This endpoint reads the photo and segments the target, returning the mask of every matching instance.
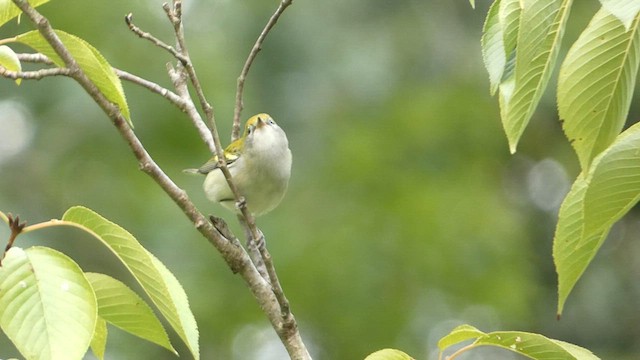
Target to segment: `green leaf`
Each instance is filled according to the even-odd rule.
[[[101,54],[91,45],[82,39],[59,30],[55,30],[57,35],[75,59],[82,70],[107,99],[118,106],[122,114],[127,121],[132,126],[129,109],[121,82],[111,66]],[[64,67],[65,65],[55,51],[41,35],[38,31],[30,31],[16,37],[17,41],[25,44],[44,54],[48,57],[59,67]]]
[[[603,7],[621,21],[628,31],[634,19],[637,15],[640,10],[640,1],[636,0],[600,0]]]
[[[10,0],[0,0],[0,26],[1,26],[20,14],[21,14],[21,10]],[[30,0],[29,3],[32,7],[36,7],[42,5],[50,0]]]
[[[489,74],[490,86],[490,91],[492,96],[498,88],[506,65],[506,57],[503,39],[503,28],[499,18],[500,0],[496,0],[491,6],[488,12],[483,29],[483,35],[481,40],[483,61]]]
[[[572,0],[550,0],[546,1],[534,0],[521,0],[522,7],[518,32],[518,44],[516,49],[515,70],[514,79],[501,87],[500,99],[501,115],[504,129],[509,141],[510,151],[514,154],[518,142],[536,107],[547,85],[557,59]]]
[[[587,182],[580,176],[575,182],[562,204],[559,213],[553,244],[553,257],[558,277],[558,315],[562,314],[565,302],[577,282],[582,275],[604,241],[609,231],[588,234],[584,234],[584,197],[587,187]]]
[[[624,125],[630,106],[640,59],[640,31],[637,20],[627,32],[618,19],[602,8],[593,18],[590,23],[570,49],[560,71],[558,83],[558,105],[560,118],[564,120],[563,128],[577,154],[583,169],[587,168],[594,157],[610,145]]]
[[[97,309],[95,296],[91,287],[78,265],[65,255],[52,249],[44,247],[32,247],[26,250],[14,247],[8,251],[0,269],[0,326],[26,359],[82,359],[88,348],[96,327]]]
[[[505,51],[510,62],[515,61],[515,51],[517,43],[519,26],[520,16],[521,13],[520,0],[501,0],[499,8],[499,20],[502,25],[503,31],[503,39]]]
[[[547,337],[538,334],[514,331],[499,331],[489,333],[477,340],[475,344],[480,345],[488,345],[500,347],[533,359],[542,360],[559,360],[563,359],[570,360],[592,360],[599,359],[589,351],[572,344],[547,338]],[[574,355],[579,353],[580,357]]]
[[[111,324],[139,337],[157,344],[171,351],[177,355],[177,353],[170,343],[170,341],[162,325],[146,302],[142,299],[134,292],[121,282],[107,275],[94,273],[87,273],[85,274],[95,292],[98,304],[98,312],[99,316]]]
[[[129,232],[87,208],[81,207],[72,207],[64,215],[62,220],[73,224],[91,234],[105,244],[124,264],[133,275],[157,307],[190,350],[195,359],[199,359],[198,332],[194,316],[190,310],[186,294],[176,278],[160,261],[143,247],[139,243]]]
[[[364,360],[415,360],[411,356],[401,351],[394,349],[384,349],[375,352],[367,356]]]
[[[438,346],[441,352],[440,357],[442,357],[442,351],[452,345],[475,338],[475,341],[459,353],[468,351],[475,347],[487,345],[501,347],[531,358],[541,360],[556,360],[567,359],[584,360],[599,359],[589,351],[578,346],[561,341],[550,339],[539,334],[513,331],[500,331],[488,333],[483,332],[470,325],[462,325],[455,328],[438,342]]]
[[[590,234],[608,229],[634,206],[640,198],[640,122],[628,129],[617,138],[614,143],[595,160],[588,176],[589,185],[586,191],[584,202],[584,234]]]
[[[483,28],[482,45],[483,59],[490,78],[490,91],[492,96],[502,83],[508,83],[512,81],[514,67],[519,15],[520,11],[519,0],[496,0],[490,8]],[[509,91],[505,86],[504,91]]]
[[[471,5],[474,10],[475,8],[475,0],[469,0],[470,4]]]
[[[438,342],[438,348],[442,351],[452,345],[468,340],[477,338],[485,335],[485,333],[470,325],[465,324],[456,327],[448,334],[442,338]]]
[[[98,316],[96,326],[93,337],[90,344],[91,349],[94,354],[99,360],[103,360],[105,355],[108,332],[106,322],[104,319]]]
[[[554,260],[558,274],[558,287],[559,299],[558,314],[562,312],[565,301],[575,284],[584,272],[602,244],[614,223],[629,211],[640,200],[640,122],[619,135],[611,146],[594,159],[588,173],[578,178],[561,206],[553,246]]]
[[[1,66],[10,71],[17,72],[21,72],[21,65],[20,61],[14,51],[9,47],[1,44],[0,49],[0,66]],[[17,85],[20,85],[22,79],[16,79],[15,81]]]

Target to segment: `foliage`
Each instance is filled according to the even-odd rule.
[[[582,170],[565,200],[559,214],[553,251],[558,277],[558,315],[562,313],[567,298],[578,280],[597,252],[613,224],[631,209],[640,200],[640,190],[635,179],[639,173],[636,164],[640,159],[639,142],[636,125],[620,134],[629,112],[640,59],[640,32],[639,23],[640,1],[602,1],[602,7],[569,50],[560,68],[557,99],[559,113],[566,136],[577,154]],[[513,26],[512,14],[518,11],[508,0],[496,0],[487,17],[483,38],[483,54],[490,77],[492,92],[499,87],[501,114],[504,128],[513,151],[543,92],[556,61],[572,1],[522,1],[518,26]],[[515,61],[515,67],[512,72],[509,64]],[[511,56],[511,48],[515,48],[514,60]],[[512,45],[517,32],[517,42]]]
[[[147,304],[140,297],[118,280],[104,274],[84,273],[72,259],[61,253],[47,247],[35,246],[24,250],[14,246],[7,251],[0,270],[0,316],[2,329],[27,359],[82,359],[90,344],[95,355],[102,359],[107,338],[105,323],[109,323],[139,337],[157,344],[177,354],[161,324]],[[56,226],[67,226],[81,229],[106,245],[131,273],[168,321],[172,327],[188,345],[194,358],[199,359],[198,331],[184,291],[175,278],[161,262],[140,245],[133,236],[120,227],[88,209],[81,207],[75,207],[68,210],[61,219],[26,227],[15,235]],[[11,219],[0,212],[0,218]]]
[[[514,331],[496,331],[489,333],[485,333],[469,325],[460,325],[453,330],[439,341],[438,346],[440,349],[440,359],[445,350],[451,346],[461,342],[474,339],[472,343],[458,350],[445,358],[453,360],[463,353],[479,346],[493,346],[505,349],[532,359],[547,360],[556,359],[579,360],[595,360],[600,358],[595,356],[589,351],[572,344],[561,341],[550,339],[538,334]]]

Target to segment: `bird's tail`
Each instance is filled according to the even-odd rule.
[[[202,175],[202,174],[199,169],[193,168],[188,168],[190,169],[185,169],[181,171],[184,173],[189,174]]]

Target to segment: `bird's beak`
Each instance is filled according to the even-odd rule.
[[[267,124],[266,123],[265,120],[264,120],[260,117],[258,117],[258,121],[256,125],[257,128],[261,128],[262,127]]]

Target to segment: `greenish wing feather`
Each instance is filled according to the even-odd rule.
[[[242,137],[228,145],[224,152],[224,157],[227,161],[227,165],[230,165],[240,157],[240,153],[242,149],[242,145],[244,144]],[[196,169],[188,169],[182,170],[186,173],[191,174],[201,174],[205,175],[209,173],[218,168],[218,157],[214,155],[211,159],[198,168]]]
[[[229,145],[224,152],[225,159],[228,165],[232,164],[236,160],[240,157],[240,150],[242,145],[241,140],[237,140]],[[218,168],[218,156],[214,156],[199,168],[197,170],[198,173],[203,174],[207,174],[212,171]]]

